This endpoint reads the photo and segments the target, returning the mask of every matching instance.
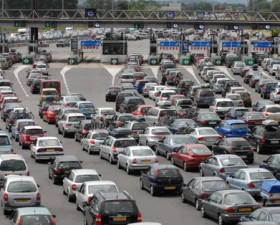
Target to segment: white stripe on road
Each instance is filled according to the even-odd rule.
[[[21,65],[15,69],[14,72],[16,78],[22,90],[26,96],[26,97],[30,97],[29,96],[26,91],[21,82],[18,76],[18,75],[20,71],[29,67],[31,66],[28,65]]]
[[[230,79],[235,80],[237,79],[233,78],[225,66],[220,66],[216,68],[218,68],[218,70],[221,70],[219,71],[224,72]]]
[[[269,75],[267,74],[269,73],[264,70],[261,70],[262,74],[270,79],[275,81],[275,82],[279,83],[279,80],[276,79]]]
[[[153,75],[157,78],[158,78],[159,66],[150,66],[150,68],[152,71]]]
[[[112,84],[113,86],[115,82],[115,78],[116,76],[124,67],[120,65],[107,65],[101,64],[108,72],[112,77]]]
[[[67,93],[70,94],[70,92],[66,79],[65,75],[66,73],[67,72],[73,68],[77,67],[75,66],[67,66],[63,67],[63,68],[60,73],[61,73],[63,80],[64,83],[66,88]]]
[[[201,83],[198,79],[192,67],[193,66],[183,66],[184,69],[188,71],[186,72],[189,72],[197,82],[198,84],[202,84]]]

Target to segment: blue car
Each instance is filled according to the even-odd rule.
[[[148,80],[137,80],[135,84],[135,89],[139,92],[137,93],[142,94],[143,93],[143,89],[145,85],[145,84],[149,82]]]
[[[248,125],[242,120],[223,120],[225,121],[215,128],[215,129],[219,135],[220,134],[223,137],[246,137],[247,133],[249,130]]]
[[[95,108],[92,102],[88,101],[79,101],[77,102],[76,102],[74,107],[78,108],[79,109],[81,113],[83,113],[86,118],[87,119],[91,119],[92,115],[93,113],[94,115],[95,109]]]

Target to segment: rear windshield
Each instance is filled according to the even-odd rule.
[[[50,90],[46,91],[42,91],[44,92],[41,94],[46,95],[57,95],[57,91],[55,90]]]
[[[249,143],[246,141],[232,141],[231,144],[232,147],[235,148],[246,147],[250,147]]]
[[[52,223],[49,215],[21,215],[20,220],[21,221],[20,225],[24,225],[37,224],[40,220],[40,224],[47,225],[52,225]]]
[[[6,160],[2,161],[0,168],[1,171],[22,171],[26,170],[26,166],[24,162],[25,161],[19,160]]]
[[[114,147],[121,148],[123,148],[131,146],[137,146],[137,142],[134,140],[118,140],[114,143]]]
[[[240,117],[244,115],[244,113],[250,111],[247,109],[239,109],[235,111],[236,116]]]
[[[169,68],[175,68],[175,65],[172,63],[166,63],[162,66],[166,69]]]
[[[79,113],[81,112],[77,109],[68,109],[70,110],[66,110],[64,111],[65,115],[67,113]]]
[[[192,155],[203,155],[208,154],[208,155],[212,153],[208,148],[192,148],[190,151]]]
[[[239,95],[229,95],[225,98],[228,98],[232,100],[240,100],[241,98],[241,96]]]
[[[166,115],[171,116],[176,116],[177,114],[178,113],[174,110],[164,110],[160,111],[160,117],[162,117]]]
[[[249,205],[251,202],[251,204],[255,204],[255,201],[251,195],[247,193],[243,193],[237,192],[239,193],[231,193],[226,195],[224,201],[225,199],[224,203],[228,205],[236,205],[240,204],[245,203]]]
[[[134,123],[132,127],[132,130],[143,130],[149,126],[147,123]]]
[[[158,128],[157,129],[153,129],[151,133],[155,135],[169,135],[170,133],[170,131],[166,128],[167,129]]]
[[[85,119],[83,118],[85,117],[77,116],[72,116],[74,117],[69,117],[69,122],[78,122]]]
[[[219,181],[215,180],[217,181],[206,181],[202,182],[202,190],[208,192],[213,191],[224,190],[228,189],[228,188],[227,184],[223,181]]]
[[[37,188],[33,182],[29,181],[14,181],[16,182],[11,182],[8,187],[7,191],[11,193],[21,193],[36,192],[37,190]]]
[[[109,115],[115,115],[116,113],[116,111],[114,110],[102,110],[101,113],[106,116]]]
[[[93,193],[98,191],[107,192],[118,192],[118,191],[115,185],[107,184],[103,184],[105,185],[90,185],[88,188],[88,190],[89,194],[93,194]]]
[[[217,134],[215,130],[211,129],[203,129],[198,131],[199,135],[216,135]]]
[[[69,161],[65,162],[60,162],[58,166],[59,169],[67,169],[72,168],[70,169],[74,168],[73,169],[77,168],[81,168],[81,166],[79,162],[77,161]]]
[[[99,176],[97,175],[92,175],[88,174],[90,175],[78,175],[75,180],[75,183],[83,183],[89,181],[96,181],[100,180]]]
[[[8,136],[0,136],[0,146],[3,145],[10,145],[11,144],[9,139]]]
[[[134,79],[134,75],[122,75],[121,79]]]
[[[115,200],[111,200],[113,201],[104,201],[102,205],[103,205],[102,209],[103,213],[101,214],[105,214],[116,215],[124,213],[129,214],[133,213],[133,214],[138,212],[136,206],[133,201]]]
[[[70,101],[79,101],[79,98],[76,96],[68,96],[70,97],[65,97],[65,101],[69,102]]]
[[[134,117],[131,115],[128,115],[124,116],[120,116],[118,120],[122,122],[130,121],[134,120]]]
[[[279,136],[280,134],[280,130],[278,126],[265,126],[264,129],[265,127],[264,131],[264,135],[268,135],[271,134]]]
[[[190,137],[173,137],[171,141],[173,144],[178,145],[190,144],[194,144],[196,143],[195,139],[194,139]]]
[[[108,89],[112,92],[120,92],[121,90],[121,88],[117,87],[113,87]]]
[[[267,83],[265,86],[268,88],[273,88],[277,87],[278,84],[276,83]]]
[[[157,170],[158,174],[157,176],[160,177],[181,177],[180,173],[178,169],[159,169],[161,170]]]
[[[61,146],[60,142],[58,141],[60,140],[54,139],[47,139],[45,140],[40,140],[38,144],[38,146],[44,147],[53,146]]]
[[[79,108],[94,108],[93,104],[89,103],[83,103],[79,105]]]
[[[253,113],[248,115],[248,119],[265,119],[265,116],[261,113]]]
[[[145,104],[144,100],[142,99],[130,99],[128,102],[128,104],[137,105],[141,104]]]
[[[43,130],[41,129],[27,129],[25,133],[25,134],[32,135],[44,134]]]
[[[223,166],[235,166],[242,165],[246,165],[243,161],[242,159],[238,158],[225,158],[220,160]]]
[[[204,92],[200,92],[200,97],[209,97],[214,96],[214,93],[211,91],[202,91]]]
[[[134,156],[154,156],[153,152],[152,150],[144,149],[141,149],[137,150],[132,150],[133,157]]]
[[[247,129],[248,127],[248,125],[246,124],[237,123],[235,124],[231,124],[232,129]]]
[[[219,116],[217,114],[211,113],[204,113],[206,114],[202,114],[202,118],[206,120],[220,120]]]
[[[263,172],[259,171],[257,172],[253,172],[249,173],[249,175],[252,181],[253,180],[258,180],[271,179],[275,179],[275,178],[271,172]]]
[[[99,140],[105,140],[107,138],[109,134],[107,133],[95,133],[94,135],[93,133],[92,139]]]
[[[228,101],[224,101],[222,102],[218,102],[217,105],[219,107],[230,107],[234,106],[233,103],[234,102]]]
[[[279,113],[280,111],[280,107],[269,107],[269,109],[268,107],[266,111],[269,113]]]

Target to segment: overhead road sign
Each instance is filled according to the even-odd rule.
[[[222,50],[241,50],[241,42],[230,42],[226,41],[228,42],[222,42]]]
[[[209,49],[211,45],[210,41],[192,41],[190,44],[190,50],[207,50]]]
[[[271,51],[272,49],[272,42],[254,42],[252,43],[253,47],[253,51]]]
[[[180,46],[180,42],[178,41],[161,41],[159,45],[160,45],[160,50],[178,50]]]
[[[98,40],[82,40],[84,41],[80,41],[80,45],[81,49],[97,49],[101,46],[101,42]]]

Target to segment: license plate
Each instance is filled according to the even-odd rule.
[[[15,201],[19,202],[28,202],[28,200],[26,199],[20,199]]]
[[[66,173],[64,174],[68,174],[72,171],[69,170],[64,172]]]
[[[54,149],[48,149],[45,151],[50,152],[52,152],[56,150]]]
[[[35,140],[39,137],[35,136],[32,136],[31,135],[30,140]]]
[[[256,121],[255,124],[262,124],[262,122],[260,121]]]
[[[152,160],[141,160],[141,162],[148,163]]]
[[[247,156],[240,156],[240,158],[245,159],[243,158],[247,158]]]
[[[239,207],[238,212],[251,212],[252,210],[252,208],[240,208]]]
[[[280,200],[276,200],[273,202],[277,203],[280,203]]]
[[[271,141],[271,144],[278,144],[280,142],[278,141]]]
[[[209,122],[209,124],[216,124],[216,122]]]
[[[114,221],[126,221],[126,217],[114,217]]]
[[[84,111],[86,112],[90,112],[90,110],[88,109],[86,110]]]
[[[171,186],[169,187],[165,187],[165,190],[175,190],[177,188],[175,186]]]

